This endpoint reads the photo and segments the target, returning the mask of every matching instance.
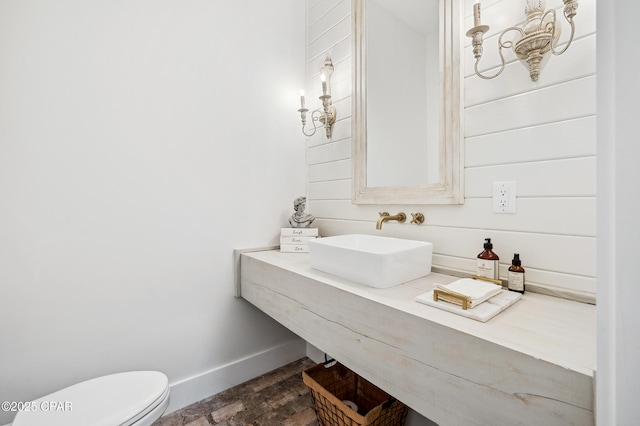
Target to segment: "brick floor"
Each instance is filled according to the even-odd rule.
[[[235,426],[318,426],[309,389],[302,382],[301,372],[315,364],[308,357],[297,361],[177,411],[164,416],[154,423],[153,426],[208,426],[212,425]]]

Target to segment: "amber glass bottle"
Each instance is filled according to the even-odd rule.
[[[493,246],[490,238],[485,238],[484,249],[477,257],[477,276],[493,279],[499,279],[499,256],[492,251]]]
[[[521,261],[518,253],[514,253],[514,257],[512,261],[512,266],[509,267],[508,278],[508,290],[515,291],[521,293],[525,293],[525,269],[521,265]]]

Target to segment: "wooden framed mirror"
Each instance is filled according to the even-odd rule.
[[[463,156],[460,123],[461,111],[461,22],[459,1],[450,0],[352,0],[353,34],[353,129],[353,202],[357,204],[462,204],[464,199],[463,184]]]

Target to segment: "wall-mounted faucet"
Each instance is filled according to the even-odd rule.
[[[381,212],[379,213],[380,217],[377,223],[376,227],[377,231],[382,229],[382,224],[385,222],[389,221],[394,220],[400,223],[404,223],[406,219],[406,217],[405,213],[401,212],[395,215],[391,215],[387,212]]]

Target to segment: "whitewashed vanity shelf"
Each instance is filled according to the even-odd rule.
[[[596,347],[595,336],[596,325],[595,306],[528,292],[513,306],[484,323],[416,302],[415,297],[431,290],[435,282],[446,284],[458,278],[436,273],[392,288],[378,289],[361,285],[311,268],[308,255],[283,253],[272,250],[240,254],[240,291],[242,297],[310,343],[328,354],[412,408],[440,425],[593,425],[593,383]]]

